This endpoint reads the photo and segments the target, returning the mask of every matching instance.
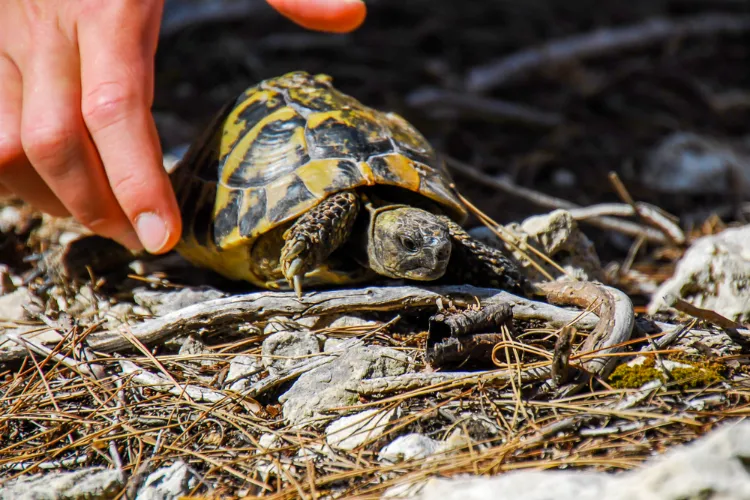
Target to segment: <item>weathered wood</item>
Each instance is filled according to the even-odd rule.
[[[275,316],[287,316],[297,318],[304,316],[319,316],[343,313],[386,311],[403,311],[436,308],[437,299],[448,300],[467,305],[479,301],[486,304],[506,303],[512,306],[514,318],[524,320],[541,320],[558,327],[576,320],[580,313],[520,297],[498,289],[458,286],[419,287],[414,286],[387,286],[310,292],[299,298],[292,292],[257,292],[220,298],[189,306],[128,328],[133,336],[145,345],[153,345],[182,334],[197,331],[212,333],[233,330],[236,325],[245,322],[262,321]],[[129,350],[132,346],[119,329],[89,335],[89,347],[99,352],[114,352],[122,350]],[[27,353],[23,348],[6,345],[0,353],[0,363],[22,358]],[[575,322],[576,327],[585,330],[593,328],[599,319],[595,314],[585,314]],[[39,330],[39,326],[18,328],[11,330],[20,334]]]

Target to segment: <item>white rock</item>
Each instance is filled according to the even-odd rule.
[[[347,314],[348,315],[343,315],[333,318],[327,323],[326,328],[334,329],[339,328],[341,329],[359,327],[370,327],[375,328],[383,324],[380,322],[371,320],[359,315]]]
[[[240,392],[244,390],[250,385],[259,380],[262,368],[257,358],[253,356],[243,355],[236,355],[231,362],[226,376],[225,384],[229,385],[229,389],[233,391]]]
[[[26,287],[21,287],[10,293],[0,296],[0,320],[5,321],[21,321],[28,318],[24,306],[31,305],[36,299]]]
[[[307,421],[318,418],[320,413],[332,408],[352,405],[358,401],[358,394],[347,389],[347,385],[363,379],[400,375],[406,372],[410,365],[407,355],[394,349],[374,346],[358,346],[348,350],[339,357],[324,365],[309,371],[300,376],[288,391],[279,397],[285,419],[296,425],[301,425]]]
[[[306,330],[304,331],[281,331],[273,334],[266,338],[263,342],[261,350],[262,356],[261,361],[263,366],[267,367],[271,373],[282,370],[297,364],[303,361],[310,356],[321,352],[321,338],[314,334]]]
[[[111,305],[106,301],[99,305],[99,310],[102,311],[102,318],[106,321],[108,329],[115,329],[124,325],[133,325],[143,320],[145,316],[150,316],[150,312],[144,315],[138,313],[143,312],[143,308],[136,308],[133,303],[122,302]]]
[[[70,472],[53,472],[22,477],[9,483],[5,483],[0,490],[0,500],[99,500],[114,498],[123,487],[122,478],[120,471],[98,467],[92,467]]]
[[[527,243],[541,250],[569,273],[583,280],[602,280],[604,274],[602,266],[593,244],[580,229],[576,221],[568,211],[560,209],[549,213],[528,218],[520,224],[513,223],[504,227],[523,243]],[[489,228],[482,226],[469,230],[471,235],[489,245],[504,249],[504,245]],[[514,252],[515,257],[532,280],[543,278],[520,253]],[[559,273],[547,264],[536,259],[545,268],[555,276]]]
[[[183,460],[179,460],[170,466],[161,468],[150,474],[144,482],[137,495],[135,500],[175,500],[188,494],[195,479],[187,464]]]
[[[342,417],[330,424],[325,431],[327,443],[333,448],[351,451],[369,441],[376,439],[384,433],[388,424],[396,417],[396,409],[389,410],[385,412],[377,409],[370,409],[355,414]]]
[[[412,433],[400,437],[384,447],[379,454],[379,460],[394,463],[411,460],[424,459],[434,454],[440,446],[441,442],[417,433]]]
[[[258,441],[259,452],[264,452],[272,449],[281,447],[282,443],[280,438],[276,434],[270,433],[266,433],[261,435]]]
[[[307,331],[316,327],[320,317],[314,316],[305,316],[294,320],[285,316],[276,316],[267,320],[263,333],[267,335],[280,332],[291,331]]]
[[[259,459],[256,463],[256,469],[265,482],[272,476],[283,477],[283,467],[275,460],[270,459],[271,457],[278,459],[277,455],[273,453],[273,450],[282,447],[282,441],[275,433],[264,433],[258,440],[258,448],[255,453],[258,455],[264,455],[269,458]]]
[[[708,435],[688,445],[672,449],[664,455],[652,460],[639,470],[618,476],[608,489],[613,498],[624,500],[635,498],[646,500],[705,498],[717,499],[750,499],[750,470],[747,465],[750,461],[750,422],[742,422],[724,425]]]
[[[746,322],[750,317],[750,250],[748,246],[750,239],[750,225],[741,227],[728,229],[716,235],[705,236],[695,241],[677,265],[673,276],[661,285],[649,304],[648,313],[652,314],[669,309],[670,296],[675,296],[683,299],[698,307],[713,310],[735,321]]]
[[[750,422],[741,421],[734,424],[727,424],[691,444],[675,448],[666,453],[647,462],[641,467],[632,471],[618,474],[575,471],[514,471],[491,477],[458,476],[446,479],[434,478],[424,483],[420,493],[415,493],[416,487],[407,492],[394,488],[383,496],[390,498],[417,498],[423,500],[575,500],[668,500],[705,498],[728,500],[750,499],[750,471],[747,466],[750,456]]]
[[[560,471],[549,472],[529,471],[511,472],[495,477],[483,477],[461,476],[450,479],[433,479],[428,481],[418,498],[423,500],[608,500],[612,498],[603,494],[604,486],[609,479],[604,475],[584,472]],[[642,500],[638,496],[630,500]]]

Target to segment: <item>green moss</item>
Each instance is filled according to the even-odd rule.
[[[649,357],[642,363],[635,366],[630,366],[623,364],[617,367],[609,377],[609,383],[614,387],[618,389],[633,388],[638,388],[647,383],[658,378],[663,379],[661,372],[655,368],[653,357]]]
[[[676,355],[668,358],[673,361],[689,365],[689,367],[680,367],[674,368],[670,372],[674,380],[670,382],[655,366],[655,361],[653,357],[648,357],[642,364],[634,366],[620,365],[614,370],[609,379],[609,383],[614,387],[619,389],[632,388],[638,388],[646,383],[659,378],[665,383],[685,389],[689,389],[706,386],[726,379],[723,374],[726,367],[720,364],[707,361],[692,361],[683,356]]]
[[[694,361],[685,355],[673,355],[668,359],[681,363],[691,365],[688,367],[671,369],[671,373],[678,385],[683,388],[692,388],[701,387],[725,380],[725,374],[727,367],[719,363],[705,360]]]

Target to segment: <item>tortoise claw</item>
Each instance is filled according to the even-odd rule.
[[[284,272],[287,279],[293,286],[298,297],[301,297],[302,293],[302,274],[301,270],[303,266],[303,260],[297,257],[290,261],[287,261],[288,263]]]

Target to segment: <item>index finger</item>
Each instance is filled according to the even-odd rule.
[[[151,253],[162,253],[171,249],[179,238],[181,227],[180,215],[172,188],[163,166],[157,131],[150,110],[153,98],[154,61],[161,11],[161,1],[154,0],[143,2],[103,2],[98,12],[90,14],[91,19],[82,19],[78,27],[78,37],[81,60],[82,94],[82,111],[85,122],[98,151],[111,186],[116,198],[133,225],[144,247]]]
[[[346,33],[357,29],[363,22],[366,16],[366,6],[362,0],[266,0],[270,5],[283,15],[303,27],[313,30],[337,33]]]

